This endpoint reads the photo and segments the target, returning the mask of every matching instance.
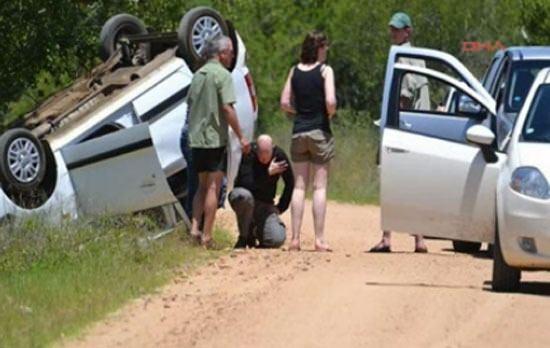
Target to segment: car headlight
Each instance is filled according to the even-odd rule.
[[[549,186],[547,181],[543,174],[537,169],[533,167],[520,167],[513,172],[510,185],[512,189],[524,195],[541,199],[546,199],[550,198]]]

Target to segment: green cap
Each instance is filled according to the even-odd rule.
[[[397,12],[395,13],[394,13],[389,22],[389,25],[393,27],[398,29],[402,29],[406,27],[412,27],[412,22],[410,18],[406,13],[402,12]]]

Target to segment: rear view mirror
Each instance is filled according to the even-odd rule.
[[[483,109],[480,104],[475,101],[470,97],[464,94],[460,94],[458,100],[457,99],[458,104],[457,109],[459,114],[462,114],[468,116],[482,116]]]
[[[467,129],[466,137],[469,142],[483,146],[490,146],[494,142],[495,138],[495,134],[488,128],[482,125],[474,125]]]

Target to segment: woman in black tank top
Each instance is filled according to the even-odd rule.
[[[328,38],[321,32],[315,31],[308,34],[303,42],[300,63],[291,69],[281,96],[281,108],[288,114],[293,115],[293,130],[291,148],[291,155],[295,177],[295,186],[293,194],[291,209],[292,219],[292,238],[290,250],[300,250],[300,233],[302,222],[305,198],[311,171],[313,171],[313,212],[315,232],[315,251],[327,251],[331,250],[324,236],[324,227],[326,208],[326,191],[328,180],[329,163],[334,156],[334,142],[330,126],[330,120],[336,110],[336,102],[333,71],[331,67],[325,64],[328,48]]]

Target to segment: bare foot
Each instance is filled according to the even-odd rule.
[[[202,236],[200,240],[200,243],[204,248],[209,249],[213,248],[213,238],[211,237],[207,237],[203,235]]]
[[[288,249],[290,251],[300,251],[301,249],[300,245],[300,241],[298,240],[292,240]]]
[[[315,243],[315,251],[318,252],[331,252],[333,251],[328,244],[324,243],[321,244]]]
[[[191,231],[190,234],[191,238],[192,236],[193,241],[199,244],[201,243],[202,235],[203,234],[199,231]]]

